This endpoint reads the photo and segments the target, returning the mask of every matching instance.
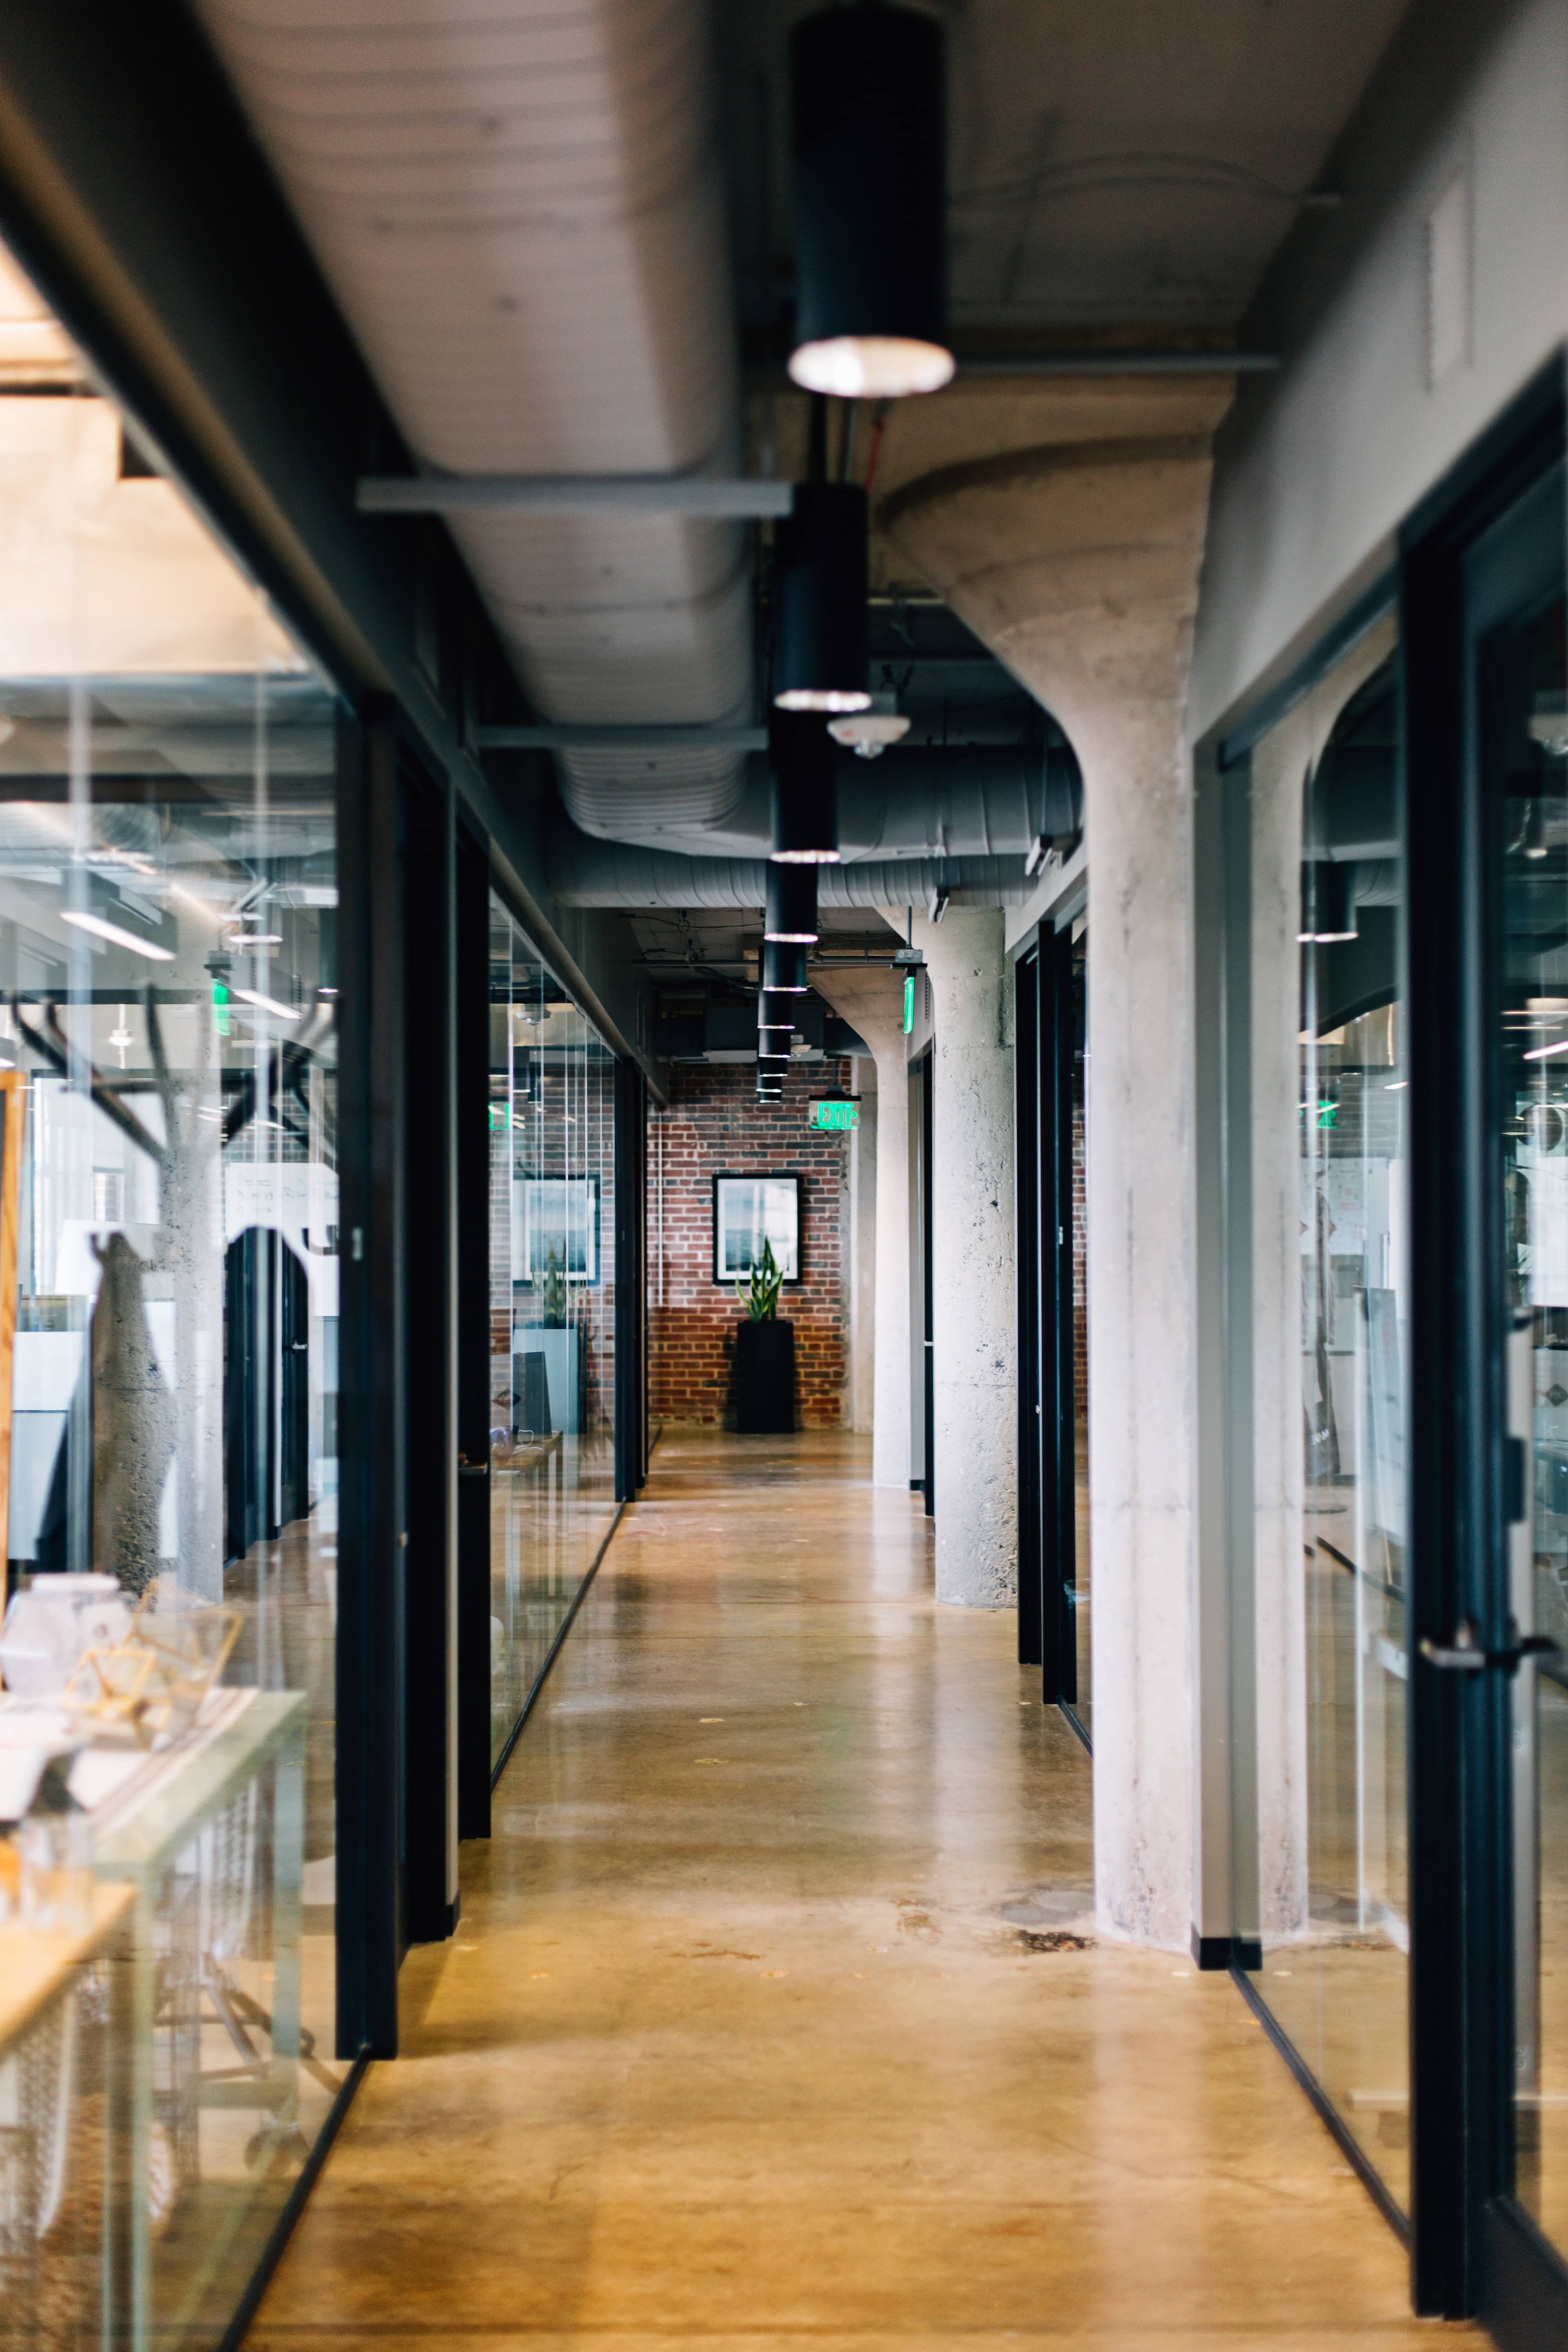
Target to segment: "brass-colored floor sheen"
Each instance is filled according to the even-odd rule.
[[[405,2057],[372,2070],[258,2315],[256,2352],[407,2342],[426,2352],[616,2352],[692,2344],[708,2352],[1081,2346],[1103,2352],[1332,2352],[1432,2344],[1406,2312],[1404,2255],[1226,1979],[1198,1977],[1173,1957],[1073,1944],[1089,1931],[1089,1759],[1015,1663],[1012,1616],[936,1610],[920,1499],[870,1489],[865,1443],[827,1432],[776,1441],[667,1433],[644,1499],[625,1518],[499,1789],[491,1843],[464,1848],[464,1920],[455,1942],[410,1956]]]

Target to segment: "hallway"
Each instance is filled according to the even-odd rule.
[[[1012,1615],[935,1610],[918,1498],[870,1488],[866,1442],[828,1432],[770,1442],[679,1432],[661,1442],[498,1790],[492,1843],[464,1847],[464,1917],[454,1943],[416,1949],[405,1964],[405,2059],[373,2069],[250,2331],[258,2352],[398,2340],[602,2346],[1026,2342],[1116,2347],[1414,2347],[1433,2337],[1406,2315],[1405,2258],[1226,1978],[1199,1978],[1169,1955],[1090,1948],[1089,1759],[1012,1659]]]

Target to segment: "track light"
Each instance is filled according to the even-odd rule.
[[[868,527],[866,492],[856,485],[814,479],[796,485],[794,512],[776,526],[773,562],[773,702],[783,710],[850,713],[868,710],[872,698],[866,682],[868,664]]]
[[[768,992],[798,995],[807,992],[806,951],[803,946],[769,941],[763,943],[762,959],[763,986]]]
[[[781,863],[810,865],[838,862],[836,749],[820,717],[773,710],[769,730],[773,804],[773,859]]]
[[[800,945],[814,945],[819,937],[817,911],[817,870],[815,865],[769,861],[766,878],[766,903],[763,934],[764,940]]]
[[[792,126],[796,269],[795,346],[789,362],[790,376],[806,389],[847,398],[893,397],[939,389],[952,378],[955,363],[946,340],[944,73],[942,28],[931,16],[879,0],[858,0],[856,5],[828,7],[797,24],[791,40]]]

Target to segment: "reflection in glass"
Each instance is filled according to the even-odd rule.
[[[1403,878],[1395,812],[1396,712],[1390,622],[1363,641],[1255,751],[1253,774],[1254,1617],[1257,1687],[1256,1882],[1264,1997],[1398,2201],[1408,2198],[1407,1925],[1405,1798],[1406,1114],[1401,937]]]
[[[1563,574],[1563,481],[1560,473],[1530,499],[1522,542],[1536,552],[1534,592],[1521,579],[1521,604],[1480,640],[1475,703],[1479,764],[1502,875],[1502,966],[1497,997],[1503,1199],[1501,1286],[1507,1339],[1509,1430],[1531,1446],[1531,1465],[1509,1533],[1508,1610],[1521,1633],[1539,1633],[1559,1644],[1559,1654],[1524,1661],[1511,1685],[1516,2194],[1558,2248],[1568,2249],[1568,680]]]
[[[54,1730],[30,1788],[6,1776],[12,1833],[0,1854],[0,1977],[47,1936],[59,1972],[34,2036],[0,2050],[0,2167],[50,2151],[6,2211],[29,2215],[36,2258],[0,2274],[0,2300],[33,2292],[103,2339],[217,2336],[230,2316],[344,2073],[335,2061],[334,1698],[337,1471],[334,698],[250,582],[147,459],[24,279],[0,259],[0,1338],[9,1338],[8,1433],[0,1447],[12,1606],[42,1605],[77,1583],[114,1600],[51,1695]],[[26,1752],[25,1663],[0,1703],[0,1744]],[[114,2135],[123,2210],[104,2213],[104,2134]],[[122,2231],[129,2259],[103,2266],[108,2227]],[[29,2316],[0,2306],[0,2325],[27,2335]]]
[[[491,1756],[498,1757],[510,1738],[573,1601],[612,1525],[615,1511],[614,1381],[614,1055],[536,955],[499,900],[492,899],[490,943]]]

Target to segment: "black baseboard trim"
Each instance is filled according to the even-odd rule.
[[[1568,2340],[1568,2266],[1514,2200],[1499,2199],[1488,2205],[1485,2222],[1485,2274],[1480,2317],[1501,2352],[1557,2352]]]
[[[1058,1698],[1056,1702],[1058,1708],[1087,1752],[1092,1755],[1092,1742],[1089,1733],[1068,1701]]]
[[[1202,1936],[1194,1925],[1191,1932],[1190,1946],[1193,1959],[1200,1972],[1218,1972],[1231,1969],[1235,1958],[1234,1938],[1229,1934],[1222,1937]]]
[[[1318,2116],[1389,2226],[1406,2248],[1410,2242],[1409,2222],[1382,2179],[1344,2125],[1318,2080],[1270,2012],[1247,1972],[1233,1963],[1229,1972],[1247,2003],[1314,2109]]]
[[[490,1787],[493,1794],[532,1708],[558,1655],[627,1506],[625,1500],[617,1504],[616,1514],[591,1564],[583,1578],[547,1654],[527,1694],[520,1713],[490,1772]]]
[[[365,2049],[355,2058],[327,2114],[234,2313],[217,2344],[215,2352],[237,2352],[314,2185],[349,2106],[371,2062],[371,2053]]]
[[[923,1494],[925,1483],[923,1477],[911,1477],[909,1482],[910,1491]]]

